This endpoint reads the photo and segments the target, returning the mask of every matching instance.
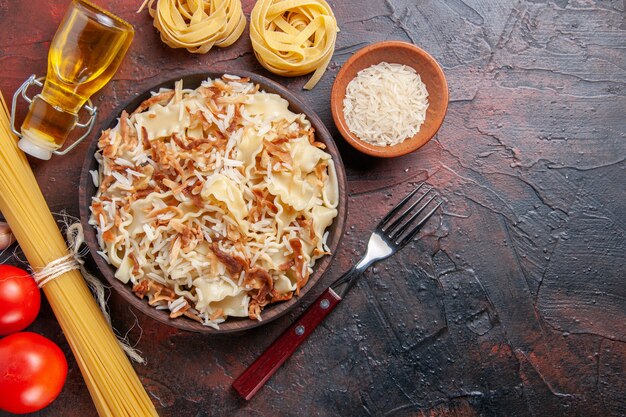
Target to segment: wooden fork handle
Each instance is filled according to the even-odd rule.
[[[263,385],[276,371],[295,351],[336,306],[342,300],[332,289],[328,288],[318,298],[300,317],[300,318],[278,337],[253,364],[244,371],[232,384],[235,389],[245,400],[250,400]]]

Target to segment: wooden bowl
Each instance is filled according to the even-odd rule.
[[[253,328],[269,322],[283,315],[293,308],[319,280],[331,262],[332,255],[323,257],[317,261],[308,283],[301,291],[299,296],[287,301],[268,305],[262,312],[263,321],[231,317],[221,324],[219,331],[184,317],[170,319],[166,310],[158,310],[148,305],[147,300],[141,300],[132,293],[131,286],[123,283],[114,277],[115,269],[96,253],[99,249],[95,228],[89,224],[91,198],[97,193],[90,172],[99,168],[94,156],[100,131],[93,138],[87,152],[80,179],[79,192],[80,215],[85,234],[85,240],[91,254],[101,274],[115,290],[130,304],[145,314],[160,322],[183,330],[206,333],[229,333]],[[344,228],[346,212],[346,177],[342,160],[330,133],[316,114],[292,93],[279,84],[259,75],[242,71],[227,71],[231,74],[249,78],[253,82],[259,84],[266,92],[278,94],[290,102],[290,110],[297,113],[304,113],[315,129],[317,140],[323,142],[332,156],[336,167],[339,189],[338,215],[330,227],[327,242],[332,254],[336,253]],[[224,72],[207,72],[177,77],[147,88],[144,92],[116,110],[103,125],[101,130],[114,127],[117,123],[117,119],[124,109],[130,114],[141,102],[150,97],[150,91],[155,91],[162,87],[173,88],[175,81],[182,79],[185,87],[197,88],[204,79],[221,77]]]
[[[334,121],[339,131],[348,143],[358,150],[366,154],[377,157],[389,158],[404,155],[414,151],[424,145],[436,134],[443,122],[448,107],[448,88],[446,79],[443,71],[435,59],[422,49],[410,43],[399,41],[388,41],[372,44],[358,51],[350,57],[337,74],[331,93],[331,108]],[[350,131],[344,117],[343,104],[347,86],[359,71],[382,62],[403,64],[415,69],[427,87],[429,104],[426,114],[425,120],[418,133],[398,144],[390,146],[375,146],[360,139]]]

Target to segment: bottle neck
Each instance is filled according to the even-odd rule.
[[[65,88],[63,85],[46,80],[42,91],[40,95],[45,101],[51,105],[68,113],[75,115],[78,113],[87,100],[88,99],[78,95],[77,92],[72,90],[72,88],[77,86],[67,86],[70,88]]]

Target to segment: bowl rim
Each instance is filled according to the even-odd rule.
[[[321,279],[337,252],[343,236],[347,212],[347,182],[344,164],[332,136],[317,114],[294,94],[285,87],[261,75],[243,70],[216,70],[185,73],[174,76],[168,74],[162,78],[148,83],[149,87],[140,89],[140,93],[134,95],[115,108],[100,126],[100,130],[92,134],[84,159],[79,182],[79,201],[80,221],[84,230],[85,240],[90,255],[96,266],[94,271],[99,278],[105,280],[127,302],[138,310],[155,320],[169,326],[182,330],[210,334],[224,334],[245,331],[268,323],[284,315],[295,307]],[[95,228],[89,224],[91,197],[95,195],[96,189],[89,171],[98,168],[94,157],[101,131],[114,126],[123,110],[134,110],[141,102],[150,97],[150,92],[155,91],[162,87],[173,88],[175,82],[182,79],[184,84],[190,84],[196,88],[202,80],[209,78],[218,78],[225,74],[233,75],[249,79],[260,86],[261,90],[278,94],[289,102],[289,108],[298,113],[304,113],[315,129],[317,138],[325,144],[334,161],[339,191],[338,213],[329,229],[328,245],[332,253],[317,260],[308,282],[302,289],[299,296],[295,296],[286,301],[268,305],[264,310],[263,321],[232,317],[220,324],[219,330],[201,324],[185,317],[170,319],[166,310],[158,310],[148,304],[145,299],[140,299],[133,294],[129,285],[121,282],[114,277],[114,267],[106,262],[97,252],[100,248],[97,241]]]
[[[331,111],[334,122],[342,137],[354,148],[368,155],[383,158],[391,158],[405,155],[415,151],[426,144],[436,135],[444,121],[449,103],[449,87],[443,70],[435,58],[423,49],[411,43],[398,40],[392,40],[373,43],[358,50],[344,63],[337,74],[331,90]],[[388,49],[391,48],[401,49],[419,57],[430,64],[434,68],[443,87],[441,90],[443,107],[441,113],[435,120],[435,128],[431,136],[424,140],[415,142],[412,146],[406,146],[418,136],[419,132],[414,136],[396,145],[383,147],[370,144],[359,138],[350,131],[345,120],[343,110],[343,99],[345,95],[345,90],[350,80],[341,85],[343,80],[347,77],[347,73],[356,62],[365,56],[381,49]]]

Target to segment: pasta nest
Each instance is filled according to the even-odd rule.
[[[250,34],[253,48],[258,61],[268,70],[278,75],[291,77],[304,75],[314,72],[312,78],[305,84],[304,89],[312,89],[323,75],[332,57],[339,28],[332,10],[325,0],[258,0],[251,13]]]
[[[214,46],[225,47],[232,45],[241,35],[245,29],[246,21],[240,0],[145,0],[138,12],[148,5],[149,14],[154,18],[153,24],[160,33],[162,41],[172,48],[184,48],[193,53],[205,54]]]

